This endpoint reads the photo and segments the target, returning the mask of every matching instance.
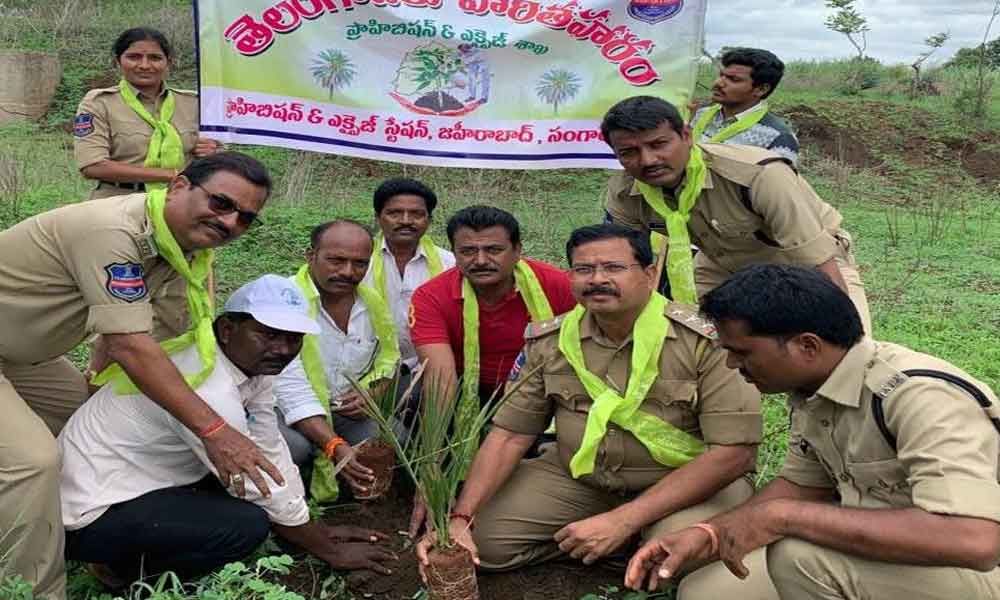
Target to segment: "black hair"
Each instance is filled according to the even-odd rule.
[[[217,340],[220,339],[219,331],[220,321],[224,319],[235,324],[240,323],[253,318],[253,317],[250,313],[242,312],[225,312],[218,315],[213,322],[212,326],[214,335]]]
[[[323,235],[329,228],[339,225],[352,225],[361,229],[368,237],[371,242],[374,243],[373,235],[371,229],[362,223],[353,219],[344,218],[340,218],[320,224],[314,227],[310,234],[310,249],[315,250],[318,246]]]
[[[502,209],[483,205],[473,205],[457,211],[448,221],[446,231],[450,243],[454,248],[454,239],[456,231],[462,227],[467,227],[477,232],[493,226],[503,227],[507,232],[511,244],[517,246],[520,242],[520,230],[518,222],[512,214]]]
[[[428,186],[421,182],[413,179],[400,177],[386,180],[380,184],[374,193],[373,203],[375,214],[379,215],[388,201],[395,196],[404,194],[419,196],[424,200],[428,216],[432,215],[437,205],[437,196]]]
[[[173,51],[171,45],[164,34],[157,30],[145,27],[137,27],[126,30],[119,35],[112,47],[112,52],[116,60],[120,60],[125,51],[134,43],[142,41],[153,41],[159,45],[168,60],[172,58]]]
[[[679,134],[683,131],[685,124],[684,120],[675,106],[660,98],[646,95],[630,97],[620,101],[611,107],[604,116],[601,125],[601,132],[606,143],[610,146],[610,135],[612,131],[622,130],[635,133],[655,129],[665,122],[669,124],[673,130]]]
[[[199,185],[218,172],[228,172],[247,180],[251,183],[266,190],[266,196],[270,195],[272,187],[272,182],[265,166],[254,158],[238,152],[226,151],[193,160],[180,174],[186,177],[192,185]]]
[[[611,239],[624,239],[628,241],[632,249],[635,260],[644,268],[653,264],[654,258],[648,235],[634,229],[617,224],[607,223],[580,227],[572,232],[566,244],[566,255],[568,263],[572,265],[572,253],[578,246],[588,243]]]
[[[863,338],[863,328],[859,314],[850,297],[825,274],[815,268],[790,265],[758,264],[741,269],[719,286],[705,295],[701,303],[701,311],[709,319],[717,323],[724,321],[742,321],[747,323],[751,335],[787,338],[803,333],[813,333],[828,342],[842,348],[850,348]]]
[[[758,87],[766,84],[770,86],[769,91],[761,98],[767,98],[776,89],[784,74],[784,63],[770,51],[756,48],[731,48],[722,55],[721,60],[723,67],[727,67],[731,65],[738,65],[750,67],[753,86]]]

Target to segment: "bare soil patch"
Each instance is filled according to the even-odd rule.
[[[416,558],[406,536],[402,534],[408,527],[413,494],[412,489],[400,484],[401,477],[397,477],[395,483],[386,496],[377,502],[340,505],[333,509],[325,519],[328,523],[338,525],[353,525],[374,528],[391,535],[391,549],[399,555],[399,561],[390,566],[393,572],[392,576],[382,576],[369,571],[356,571],[347,575],[348,587],[356,598],[370,598],[380,600],[410,600],[423,586],[418,573]],[[507,573],[478,573],[478,580],[480,600],[575,600],[604,586],[621,586],[624,574],[622,570],[600,566],[585,566],[579,562],[568,560],[530,567]],[[292,573],[281,580],[290,589],[308,597],[316,584],[315,575],[308,568],[294,567]]]

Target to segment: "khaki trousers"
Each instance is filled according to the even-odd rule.
[[[478,548],[483,570],[509,570],[566,556],[552,539],[555,533],[569,523],[607,512],[627,502],[628,498],[578,482],[573,479],[560,463],[554,448],[548,448],[541,457],[522,461],[504,486],[477,514],[473,536]],[[759,550],[747,557],[745,563],[752,574],[745,580],[737,579],[720,563],[709,565],[684,577],[680,583],[678,595],[679,600],[694,600],[708,598],[738,598],[742,600],[777,600],[777,594],[768,579],[763,550]],[[746,479],[740,478],[703,503],[677,512],[645,528],[641,533],[643,540],[681,529],[727,510],[745,501],[754,491]]]
[[[894,564],[872,561],[856,557],[794,538],[786,538],[768,547],[767,560],[771,578],[783,600],[815,599],[820,600],[868,600],[872,599],[899,600],[983,600],[1000,597],[1000,567],[986,573],[971,570],[949,567],[930,567]]]
[[[865,332],[870,335],[872,330],[870,310],[863,284],[854,257],[849,250],[844,249],[842,256],[838,256],[836,260],[843,278],[848,287],[848,294],[858,311]],[[717,287],[730,277],[731,273],[706,256],[703,252],[698,252],[694,258],[695,279],[696,289],[699,298],[703,297],[707,292]]]
[[[87,399],[87,387],[83,375],[64,357],[32,365],[13,365],[0,362],[0,412],[4,421],[0,431],[0,576],[20,575],[34,586],[35,598],[41,600],[63,600],[65,596],[64,537],[59,496],[60,460],[55,438],[74,410]]]

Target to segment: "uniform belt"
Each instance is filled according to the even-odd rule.
[[[145,186],[144,182],[113,182],[102,180],[100,180],[98,187],[107,186],[139,192],[140,191],[145,191]]]

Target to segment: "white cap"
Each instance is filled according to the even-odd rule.
[[[310,334],[319,334],[320,328],[315,319],[309,316],[307,302],[297,286],[289,280],[277,275],[267,274],[242,286],[230,296],[222,311],[226,313],[234,312],[247,313],[260,323],[277,330]]]

